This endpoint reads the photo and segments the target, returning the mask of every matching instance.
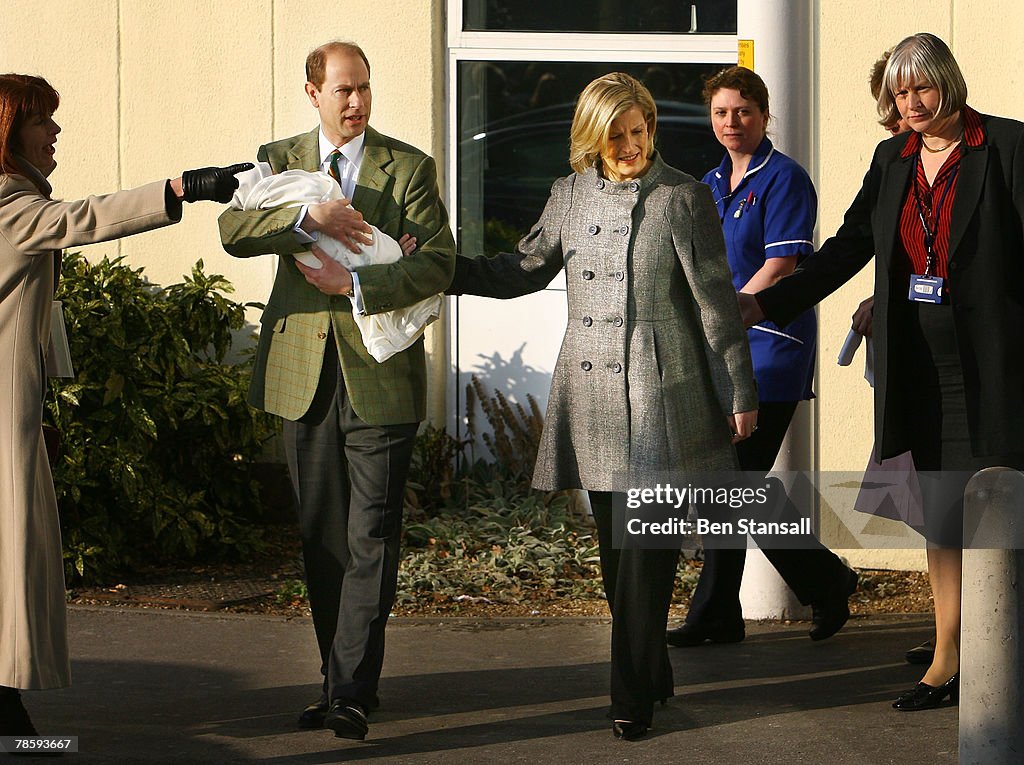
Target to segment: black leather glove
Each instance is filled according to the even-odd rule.
[[[182,175],[182,183],[185,202],[193,202],[204,200],[225,203],[230,201],[234,192],[238,187],[238,180],[233,176],[237,173],[252,169],[254,165],[250,161],[225,167],[210,167],[186,171]]]

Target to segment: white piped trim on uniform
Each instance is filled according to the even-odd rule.
[[[750,328],[756,330],[757,330],[786,338],[802,345],[805,344],[803,340],[786,333],[773,329],[757,325]]]
[[[764,167],[768,162],[776,150],[773,146],[769,153],[759,165],[753,168],[748,168],[743,177],[743,178],[747,178],[754,174]]]
[[[770,248],[775,247],[786,245],[797,244],[806,244],[814,246],[812,240],[785,240],[787,241],[782,241],[770,243],[765,245],[765,250]]]

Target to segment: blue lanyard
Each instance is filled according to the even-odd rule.
[[[935,264],[935,254],[934,247],[937,231],[931,229],[926,220],[918,186],[918,174],[920,170],[920,152],[916,158],[913,186],[917,210],[924,233],[924,241],[926,249],[926,264],[924,276],[932,276],[932,271]],[[960,157],[958,156],[957,163],[946,178],[945,185],[937,207],[930,211],[934,214],[936,209],[941,213],[947,196],[954,183],[959,170]]]

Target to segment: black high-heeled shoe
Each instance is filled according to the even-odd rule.
[[[915,688],[903,694],[892,704],[893,708],[899,711],[916,711],[935,708],[939,707],[945,698],[949,696],[953,704],[957,704],[959,696],[959,671],[948,680],[940,686],[932,686],[922,682],[917,684]]]
[[[648,731],[648,725],[641,722],[622,720],[615,720],[613,723],[613,735],[618,739],[629,741],[636,740],[646,735]]]

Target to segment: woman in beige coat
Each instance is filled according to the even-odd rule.
[[[3,376],[0,382],[0,736],[35,735],[35,729],[21,702],[19,689],[47,689],[69,685],[69,669],[61,540],[55,494],[41,430],[46,375],[44,361],[50,333],[51,304],[55,286],[55,270],[61,248],[109,240],[175,223],[181,218],[182,201],[213,200],[227,202],[237,184],[232,174],[252,165],[193,170],[171,181],[162,180],[134,189],[72,202],[53,201],[47,177],[55,169],[55,146],[60,128],[52,118],[60,101],[57,93],[43,78],[14,74],[0,75],[0,370]]]

